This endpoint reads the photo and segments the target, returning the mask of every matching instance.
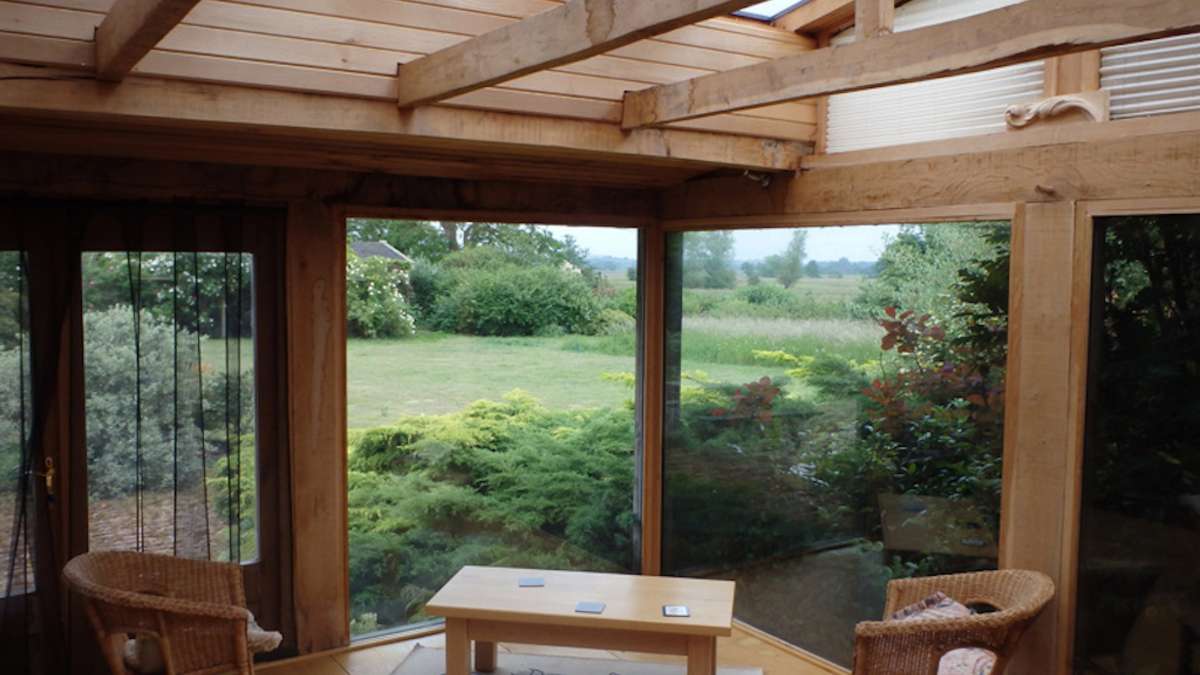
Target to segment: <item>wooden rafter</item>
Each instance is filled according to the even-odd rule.
[[[856,35],[859,40],[870,39],[880,35],[892,33],[895,16],[895,0],[855,0],[855,25]]]
[[[855,22],[855,0],[811,0],[778,18],[772,23],[777,27],[792,32],[816,34],[843,26]]]
[[[409,107],[432,103],[517,78],[524,75],[583,59],[708,18],[738,10],[753,4],[755,0],[570,0],[562,6],[497,29],[399,67],[397,81],[399,107]]]
[[[801,54],[680,82],[626,93],[623,126],[628,129],[663,124],[766,105],[893,84],[940,78],[1104,46],[1140,41],[1168,35],[1200,31],[1200,3],[1193,0],[1163,0],[1131,3],[1126,0],[1032,0],[961,20]]]
[[[190,12],[200,0],[117,0],[95,32],[96,70],[100,80],[119,81]]]

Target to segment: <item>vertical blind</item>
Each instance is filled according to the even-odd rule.
[[[1044,62],[1036,61],[981,72],[830,96],[827,117],[827,152],[840,152],[1003,131],[1005,127],[1004,112],[1012,104],[1041,99],[1044,89]],[[914,0],[896,8],[895,32],[912,30],[963,18],[1017,3],[1021,0]],[[854,40],[854,31],[850,29],[834,37],[832,44],[844,44]]]
[[[1200,109],[1200,35],[1186,35],[1102,49],[1101,74],[1101,86],[1110,92],[1112,118],[1117,119],[1196,110]]]

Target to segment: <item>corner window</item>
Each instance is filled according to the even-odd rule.
[[[638,461],[636,415],[638,283],[638,236],[636,230],[450,222],[350,220],[347,253],[350,601],[354,637],[431,621],[423,604],[465,564],[616,572],[638,570],[637,523],[634,500]]]
[[[895,578],[989,569],[997,566],[1007,322],[1009,235],[1007,224],[962,224],[694,232],[673,235],[668,239],[667,374],[663,543],[664,573],[737,581],[736,618],[844,666],[851,664],[855,623],[882,618],[886,583]]]

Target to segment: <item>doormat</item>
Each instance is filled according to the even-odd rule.
[[[496,672],[489,674],[472,674],[477,675],[683,675],[686,671],[684,665],[643,663],[614,660],[516,654],[499,652]],[[391,675],[445,675],[445,650],[428,648],[418,645],[402,663],[393,671]],[[761,668],[718,668],[718,675],[762,675]]]

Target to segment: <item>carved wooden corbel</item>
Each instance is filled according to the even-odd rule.
[[[1015,129],[1024,128],[1038,121],[1058,117],[1071,111],[1079,111],[1096,121],[1107,121],[1109,117],[1109,92],[1105,90],[1086,92],[1050,97],[1037,102],[1013,105],[1006,110],[1005,117],[1008,127]]]

